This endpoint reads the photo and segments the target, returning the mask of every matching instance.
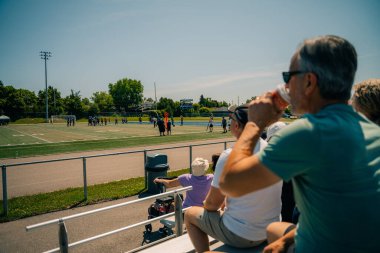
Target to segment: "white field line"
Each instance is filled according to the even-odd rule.
[[[7,128],[10,129],[19,133],[22,134],[38,139],[44,141],[48,143],[54,143],[52,142],[39,137],[29,134],[23,132],[15,129],[13,128]]]
[[[113,137],[109,138],[103,137],[98,137],[97,139],[93,139],[81,140],[79,141],[89,141],[104,140],[121,139],[119,138],[126,139],[140,137],[152,137],[159,136],[159,133],[152,135],[136,135],[124,137]],[[44,140],[44,141],[51,143],[69,143],[78,140],[66,140],[55,142]],[[176,135],[192,134],[199,133],[204,133],[203,129],[202,131],[186,132],[181,133],[177,134],[173,134]],[[10,146],[25,145],[25,143],[21,144],[8,144],[0,145],[0,147],[5,146]],[[35,143],[28,143],[31,144],[44,144],[42,143],[37,142]],[[37,138],[39,137],[31,136],[42,140],[44,139],[41,138]],[[15,131],[17,131],[16,129]],[[166,133],[166,131],[164,132]],[[166,134],[164,135],[166,136]]]

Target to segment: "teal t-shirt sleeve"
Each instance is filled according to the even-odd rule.
[[[309,119],[306,118],[295,121],[275,134],[271,139],[267,147],[258,154],[260,160],[267,168],[286,181],[288,181],[292,178],[316,167],[318,162],[318,156],[320,152],[318,132],[315,128],[309,121]]]

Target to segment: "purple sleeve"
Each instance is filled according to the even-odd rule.
[[[189,180],[190,178],[190,174],[182,174],[184,175],[180,175],[178,178],[178,179],[180,183],[183,187],[191,185],[190,184]]]

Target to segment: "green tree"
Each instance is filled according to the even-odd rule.
[[[129,108],[135,108],[139,106],[142,102],[143,98],[143,86],[140,81],[126,78],[118,81],[114,84],[110,83],[109,86],[109,94],[112,96],[114,104],[117,110],[122,111],[123,109],[127,112]]]
[[[100,92],[95,92],[91,98],[93,102],[97,105],[99,113],[100,112],[110,112],[114,110],[114,108],[113,99],[111,95],[106,92],[102,91]]]
[[[200,97],[199,103],[200,107],[206,107],[210,108],[213,107],[217,107],[228,106],[228,103],[224,101],[220,102],[216,100],[214,100],[210,98],[205,98],[202,94]]]
[[[87,116],[89,115],[89,112],[92,105],[93,105],[88,98],[85,98],[81,99],[81,113],[80,117]]]
[[[16,120],[23,117],[28,116],[33,116],[36,110],[36,106],[37,98],[34,92],[24,89],[16,89],[12,86],[5,86],[2,82],[0,85],[0,113],[10,116],[12,120]]]
[[[83,110],[81,98],[80,91],[75,92],[74,90],[71,90],[71,94],[65,97],[64,100],[64,104],[66,113],[72,115],[76,115],[78,119],[79,118],[84,116],[84,110]]]
[[[219,107],[227,107],[230,105],[225,101],[221,101],[223,102],[219,102]]]
[[[93,116],[99,114],[99,110],[100,111],[97,104],[95,103],[91,103],[89,106],[87,111],[88,115],[89,116]]]
[[[206,114],[210,114],[211,110],[209,108],[205,107],[201,107],[199,110],[199,113],[203,114],[208,113]]]
[[[177,116],[176,117],[180,116],[182,112],[180,107],[180,103],[179,101],[175,101],[174,103],[174,107],[173,116]]]
[[[64,107],[63,100],[61,96],[61,94],[57,89],[52,87],[53,86],[48,86],[48,105],[49,115],[58,115],[63,113],[64,111]],[[38,95],[38,99],[37,106],[38,104],[38,109],[41,113],[46,111],[46,107],[45,94],[46,94],[45,90],[39,90]]]
[[[5,105],[7,100],[6,99],[6,90],[4,85],[1,80],[0,83],[0,114],[4,114],[5,112]]]
[[[17,95],[19,103],[20,109],[20,114],[23,116],[34,116],[34,112],[36,111],[37,107],[37,101],[38,101],[37,97],[34,92],[24,89],[18,89],[17,91]]]
[[[207,106],[207,100],[204,98],[203,93],[200,97],[199,104],[202,108],[203,107]]]
[[[199,103],[195,103],[194,102],[193,107],[194,112],[199,113],[199,111],[200,107],[201,107]]]
[[[59,115],[63,113],[64,111],[64,106],[63,99],[61,96],[61,92],[56,88],[50,87],[48,88],[49,104],[49,108],[51,108],[51,110],[52,114]]]
[[[171,115],[173,115],[174,111],[176,110],[174,101],[172,99],[168,98],[161,97],[158,103],[157,104],[157,109],[159,110],[168,112]]]

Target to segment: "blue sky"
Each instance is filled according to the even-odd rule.
[[[287,70],[290,58],[299,43],[306,38],[327,34],[335,34],[346,38],[355,46],[359,56],[359,63],[356,82],[371,78],[380,78],[380,0],[321,0],[317,1],[303,0],[195,0],[191,1],[173,0],[0,0],[0,79],[4,84],[37,91],[45,87],[44,63],[39,56],[39,51],[51,51],[52,56],[48,63],[48,84],[58,88],[65,97],[72,89],[89,98],[96,91],[108,91],[108,84],[123,78],[139,79],[144,86],[144,97],[154,97],[154,81],[157,88],[157,98],[168,97],[174,99],[193,98],[196,103],[201,95],[233,103],[242,102],[251,97],[272,89],[281,81],[281,72]]]

